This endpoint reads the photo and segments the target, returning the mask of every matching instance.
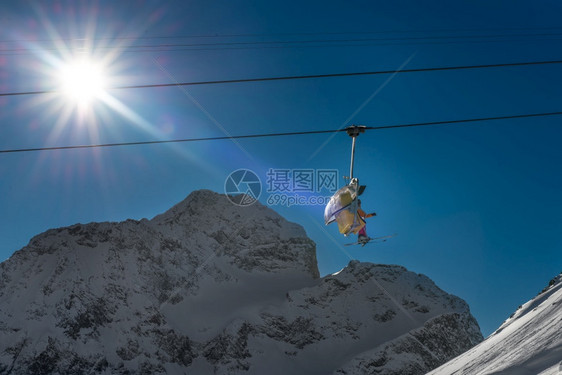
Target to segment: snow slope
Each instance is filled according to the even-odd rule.
[[[472,347],[482,339],[480,331],[465,302],[440,290],[428,277],[410,272],[402,267],[353,262],[337,274],[320,278],[317,267],[315,246],[300,226],[288,222],[272,210],[259,204],[248,207],[235,206],[224,196],[208,191],[197,191],[163,214],[149,220],[83,224],[50,230],[33,238],[28,245],[0,265],[0,374],[77,374],[92,373],[125,374],[137,373],[254,374],[366,374],[422,374]]]
[[[432,372],[433,375],[457,374],[480,374],[547,375],[562,374],[562,273],[552,281],[550,286],[536,297],[523,305],[496,331],[480,344]]]

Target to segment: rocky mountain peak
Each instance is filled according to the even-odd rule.
[[[243,231],[245,236],[249,237],[252,233],[245,233],[248,228],[255,228],[255,233],[266,231],[272,236],[283,240],[291,238],[306,238],[306,233],[300,225],[287,221],[276,212],[258,202],[248,206],[242,206],[232,203],[237,201],[237,197],[230,197],[207,190],[199,190],[192,193],[182,201],[164,213],[153,218],[151,222],[158,225],[183,225],[191,229],[206,232],[210,229],[227,226],[235,231]]]
[[[224,195],[207,190],[200,190],[192,193],[184,200],[164,213],[153,218],[150,222],[157,230],[171,237],[188,240],[200,244],[207,244],[209,237],[213,239],[218,251],[233,258],[238,266],[245,269],[261,268],[268,273],[277,270],[289,270],[305,273],[317,279],[319,275],[317,266],[315,244],[306,236],[306,232],[300,225],[289,222],[274,211],[258,202],[249,206],[240,206]]]
[[[414,374],[426,372],[481,340],[479,327],[463,301],[442,291],[429,278],[407,271],[404,267],[352,262],[339,273],[319,278],[315,245],[299,225],[288,222],[272,210],[258,203],[245,207],[235,205],[225,196],[209,191],[197,191],[164,213],[150,220],[81,224],[50,230],[33,238],[28,245],[0,266],[0,373],[26,374],[41,373],[193,373],[210,374],[255,373],[298,373],[321,374],[389,373],[390,368]]]

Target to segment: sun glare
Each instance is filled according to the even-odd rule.
[[[60,79],[63,92],[67,98],[77,103],[82,105],[91,103],[94,99],[98,99],[102,95],[105,84],[105,76],[101,66],[90,60],[84,59],[68,63],[61,68],[60,73]]]

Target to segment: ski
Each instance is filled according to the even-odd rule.
[[[358,241],[353,243],[344,244],[344,246],[361,245],[363,246],[369,243],[378,243],[385,242],[390,238],[394,237],[398,234],[395,233],[395,234],[377,237],[371,238],[372,237],[367,237],[367,239],[362,241]]]

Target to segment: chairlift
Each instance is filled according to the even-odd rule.
[[[358,204],[357,199],[363,192],[366,186],[359,185],[359,180],[353,176],[354,168],[354,160],[356,139],[360,134],[365,132],[366,127],[354,125],[346,128],[347,134],[352,137],[352,144],[349,183],[337,191],[331,198],[325,209],[324,216],[326,226],[335,221],[338,225],[339,232],[346,236],[350,234],[356,234],[365,226],[365,222],[357,212]]]

